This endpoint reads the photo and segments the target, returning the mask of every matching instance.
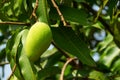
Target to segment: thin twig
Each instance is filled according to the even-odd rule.
[[[15,25],[23,25],[30,26],[30,23],[18,22],[0,22],[0,24],[4,24]]]
[[[10,63],[8,62],[2,62],[1,64],[0,62],[0,66],[3,66]]]
[[[18,64],[15,64],[12,70],[12,72],[10,76],[9,76],[7,80],[10,80],[14,73],[16,69],[17,65]]]
[[[77,58],[69,58],[64,65],[61,72],[60,79],[61,80],[63,80],[64,73],[67,66],[70,62],[76,59]]]
[[[54,0],[51,0],[53,5],[56,9],[61,19],[61,21],[62,21],[64,26],[68,25],[67,24],[60,10],[59,9],[59,8],[55,2]]]
[[[40,0],[36,0],[36,3],[33,11],[30,17],[31,20],[32,16],[33,18],[34,16],[37,21],[36,11],[38,7],[39,1]]]

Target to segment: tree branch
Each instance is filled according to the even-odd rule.
[[[10,63],[8,62],[2,62],[1,64],[0,62],[0,66],[3,66]]]
[[[36,21],[37,21],[36,11],[38,7],[39,1],[40,0],[36,0],[36,3],[33,11],[30,17],[30,19],[33,17],[35,17]]]
[[[68,64],[72,61],[76,59],[77,58],[69,58],[64,65],[61,72],[60,79],[61,80],[65,80],[63,78],[65,70]]]
[[[11,22],[7,21],[9,22],[6,21],[4,22],[0,22],[0,24],[4,24],[13,25],[21,25],[30,26],[31,24],[30,23],[18,22]]]
[[[59,9],[59,8],[55,2],[56,1],[52,0],[51,1],[53,5],[56,9],[61,19],[61,21],[62,21],[64,26],[67,26],[67,24],[60,10]]]
[[[12,72],[10,76],[9,76],[7,80],[10,80],[14,73],[17,66],[17,64],[15,64],[12,70]]]

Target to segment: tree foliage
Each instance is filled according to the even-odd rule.
[[[4,68],[7,62],[9,62],[12,72],[8,78],[8,80],[64,80],[120,80],[120,43],[120,17],[119,19],[120,13],[120,0],[0,0],[0,67]],[[46,22],[50,27],[52,32],[53,39],[51,43],[52,48],[49,49],[41,55],[38,61],[32,63],[25,54],[24,48],[24,44],[26,36],[29,29],[36,21]],[[3,78],[1,76],[0,80]],[[3,73],[4,75],[4,70]]]

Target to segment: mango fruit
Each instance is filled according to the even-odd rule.
[[[31,61],[35,62],[36,61],[40,58],[40,57],[47,49],[51,43],[52,39],[52,33],[50,28],[46,23],[42,22],[35,22],[37,23],[33,24],[28,33],[27,38],[26,36],[25,48],[25,52],[28,57],[30,60]]]

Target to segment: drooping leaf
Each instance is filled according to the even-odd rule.
[[[58,26],[57,28],[53,27],[52,30],[53,34],[53,38],[56,44],[62,49],[75,56],[76,57],[78,57],[82,63],[86,64],[90,66],[95,66],[95,62],[93,60],[90,55],[90,51],[87,46],[80,38],[80,37],[77,36],[71,28],[61,27],[59,28]]]
[[[8,42],[7,42],[7,46],[6,46],[6,54],[7,54],[7,59],[8,59],[8,61],[10,61],[10,59],[13,57],[14,54],[16,54],[17,46],[18,46],[19,40],[20,38],[17,37],[19,32],[17,32],[11,36],[11,38],[8,40]],[[18,41],[17,41],[16,37],[18,38]],[[20,37],[20,36],[19,36]],[[16,46],[15,46],[16,45]]]
[[[18,65],[18,56],[17,58],[19,48],[19,44],[24,31],[26,30],[24,30],[20,32],[19,31],[19,30],[14,33],[16,34],[12,34],[14,35],[8,40],[6,49],[7,57],[7,58],[10,63],[11,69],[13,69],[16,64],[16,68],[14,74],[14,75],[20,79],[23,79],[21,73],[20,69]]]
[[[15,39],[15,42],[10,53],[11,55],[12,58],[13,56],[14,60],[16,60],[17,50],[19,46],[20,41],[22,36],[26,30],[21,30],[23,31],[19,32]]]
[[[35,74],[33,70],[30,62],[28,58],[25,54],[25,52],[24,47],[23,47],[25,42],[28,31],[27,29],[25,30],[23,30],[23,31],[20,43],[19,42],[18,55],[18,59],[20,60],[18,60],[21,71],[22,74],[25,80],[36,80]]]
[[[19,56],[20,56],[19,59],[19,64],[21,71],[22,74],[25,80],[36,80],[35,73],[34,73],[32,68],[31,65],[31,64],[28,58],[25,54],[24,48],[22,48]]]

